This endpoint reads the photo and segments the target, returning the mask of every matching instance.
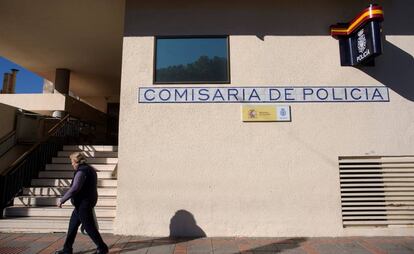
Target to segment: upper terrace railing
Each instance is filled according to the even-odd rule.
[[[41,169],[45,167],[49,160],[54,155],[62,148],[65,141],[72,138],[76,138],[79,132],[79,126],[78,121],[73,121],[68,114],[61,121],[51,128],[46,136],[40,141],[35,144],[25,153],[9,166],[0,176],[0,205],[1,217],[3,217],[3,210],[22,189],[26,185],[30,184],[31,179],[35,177]]]

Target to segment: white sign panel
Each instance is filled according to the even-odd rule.
[[[291,121],[291,117],[290,106],[286,106],[285,105],[281,106],[276,106],[277,114],[277,121]]]
[[[139,88],[138,97],[139,103],[288,103],[333,102],[389,102],[389,96],[388,88],[380,86],[354,87],[272,87],[267,87],[145,87]]]
[[[252,105],[242,105],[242,122],[268,122],[287,121],[291,121],[290,106],[286,105],[280,105],[276,106],[273,104],[256,104]]]

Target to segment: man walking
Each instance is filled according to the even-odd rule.
[[[58,205],[61,208],[64,203],[71,198],[71,203],[75,206],[70,219],[67,236],[62,250],[56,251],[56,254],[72,254],[73,248],[72,248],[80,224],[82,224],[84,228],[90,237],[97,246],[97,250],[96,253],[101,254],[108,253],[108,248],[102,239],[95,222],[93,211],[98,199],[97,188],[97,174],[94,168],[88,165],[83,154],[79,152],[76,152],[70,155],[71,163],[75,171],[75,173],[70,188],[61,199]]]

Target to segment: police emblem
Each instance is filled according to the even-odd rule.
[[[364,32],[364,29],[362,29],[358,32],[357,36],[358,34],[357,44],[357,48],[359,53],[363,53],[365,51],[366,47],[366,40]]]
[[[287,112],[286,113],[286,109],[282,108],[280,111],[281,116],[284,116],[282,117],[286,116]]]

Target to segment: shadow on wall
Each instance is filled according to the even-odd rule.
[[[167,0],[157,1],[126,1],[126,7],[124,36],[180,36],[187,35],[191,36],[204,35],[256,36],[262,40],[266,40],[265,36],[325,36],[330,37],[329,26],[341,22],[349,22],[362,10],[368,6],[373,1],[365,0],[355,0],[341,1],[319,0],[310,1],[298,0],[263,0],[257,5],[248,0],[209,1],[205,0],[198,1],[184,0],[171,1]],[[414,99],[413,85],[412,85],[414,69],[413,56],[389,42],[384,42],[384,54],[376,59],[376,67],[364,67],[359,69],[410,101]],[[375,2],[383,7],[385,14],[385,21],[381,24],[388,35],[414,35],[414,28],[411,24],[411,11],[414,7],[414,1],[391,1],[379,0]]]
[[[248,0],[211,1],[205,0],[196,1],[188,0],[161,0],[157,1],[126,1],[124,36],[185,35],[254,35],[262,38],[267,35],[295,36],[318,35],[329,36],[329,26],[341,22],[349,22],[372,2],[371,0],[352,0],[342,1],[320,0],[307,1],[303,0],[261,0],[259,4]],[[379,0],[375,2],[382,6],[385,12],[384,30],[393,35],[414,35],[414,28],[408,20],[411,15],[413,4],[411,0],[391,1]]]
[[[191,213],[185,210],[178,210],[171,219],[170,222],[170,233],[169,237],[173,238],[188,237],[195,238],[206,237],[206,235],[204,231],[198,226],[194,217]]]
[[[403,97],[411,101],[414,101],[414,88],[413,84],[414,78],[414,60],[413,56],[388,41],[384,41],[383,50],[383,54],[375,60],[375,66],[371,67],[360,67],[359,69],[370,76],[377,80]]]

